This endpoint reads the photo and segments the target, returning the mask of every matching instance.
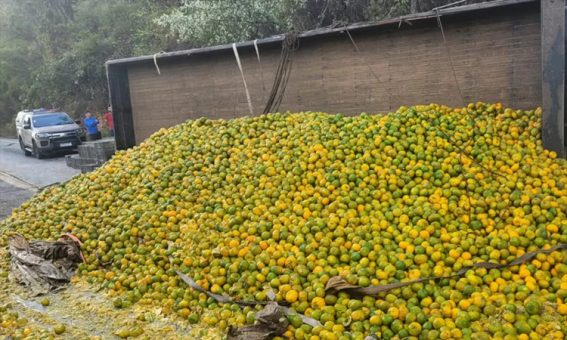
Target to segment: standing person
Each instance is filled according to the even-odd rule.
[[[109,135],[113,137],[114,135],[114,128],[112,111],[112,107],[108,107],[107,113],[106,111],[103,116],[105,120],[109,131]]]
[[[101,134],[99,130],[99,121],[94,117],[92,115],[90,111],[85,112],[84,124],[87,131],[87,140],[90,141],[101,139]]]

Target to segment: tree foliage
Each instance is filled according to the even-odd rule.
[[[71,113],[77,113],[87,110],[102,110],[109,102],[104,64],[106,60],[176,49],[219,44],[258,38],[291,31],[300,31],[361,21],[375,20],[407,14],[411,11],[423,11],[452,2],[451,0],[210,0],[0,0],[0,126],[12,119],[14,113],[25,107],[59,107]],[[475,3],[484,0],[468,0]]]
[[[468,0],[461,2],[453,0],[220,0],[216,1],[204,0],[181,0],[180,4],[154,21],[165,29],[180,42],[194,46],[211,45],[258,38],[289,31],[302,31],[363,21],[370,21],[399,16],[414,12],[428,11],[437,7],[454,3],[461,5],[481,2],[490,0]]]
[[[108,103],[107,85],[104,64],[106,60],[140,54],[154,53],[175,44],[165,38],[165,32],[153,21],[177,2],[172,1],[132,0],[3,0],[0,9],[0,124],[10,119],[15,112],[26,107],[60,107],[72,113],[82,112],[87,109],[102,110]]]
[[[189,42],[193,45],[213,45],[257,37],[261,37],[279,32],[289,31],[292,24],[290,18],[295,8],[301,5],[302,0],[285,0],[281,1],[265,0],[234,0],[220,1],[198,0],[182,0],[181,5],[156,20],[159,25],[168,29],[172,34],[176,34],[180,41]]]
[[[155,20],[157,24],[165,28],[180,42],[189,42],[195,46],[218,44],[264,37],[275,34],[291,31],[303,31],[333,25],[337,25],[361,21],[374,20],[408,13],[410,8],[410,0],[231,0],[219,1],[197,0],[182,0],[179,6]]]

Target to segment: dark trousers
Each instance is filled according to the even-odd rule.
[[[98,132],[94,134],[87,134],[87,141],[92,141],[101,139],[101,134],[102,133]]]

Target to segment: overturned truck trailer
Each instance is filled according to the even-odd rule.
[[[435,102],[456,106],[475,101],[498,102],[517,108],[543,107],[543,140],[545,147],[565,156],[565,126],[564,93],[565,71],[565,1],[497,0],[458,7],[448,7],[384,21],[313,30],[295,36],[283,35],[252,41],[108,61],[106,65],[110,96],[114,112],[117,147],[123,149],[136,145],[158,129],[203,116],[211,119],[258,115],[266,111],[321,111],[346,114],[387,112],[407,103],[424,104]],[[282,82],[281,67],[288,65]]]

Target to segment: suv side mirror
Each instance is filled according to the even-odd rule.
[[[31,129],[31,123],[29,122],[24,122],[23,128],[26,129]]]

